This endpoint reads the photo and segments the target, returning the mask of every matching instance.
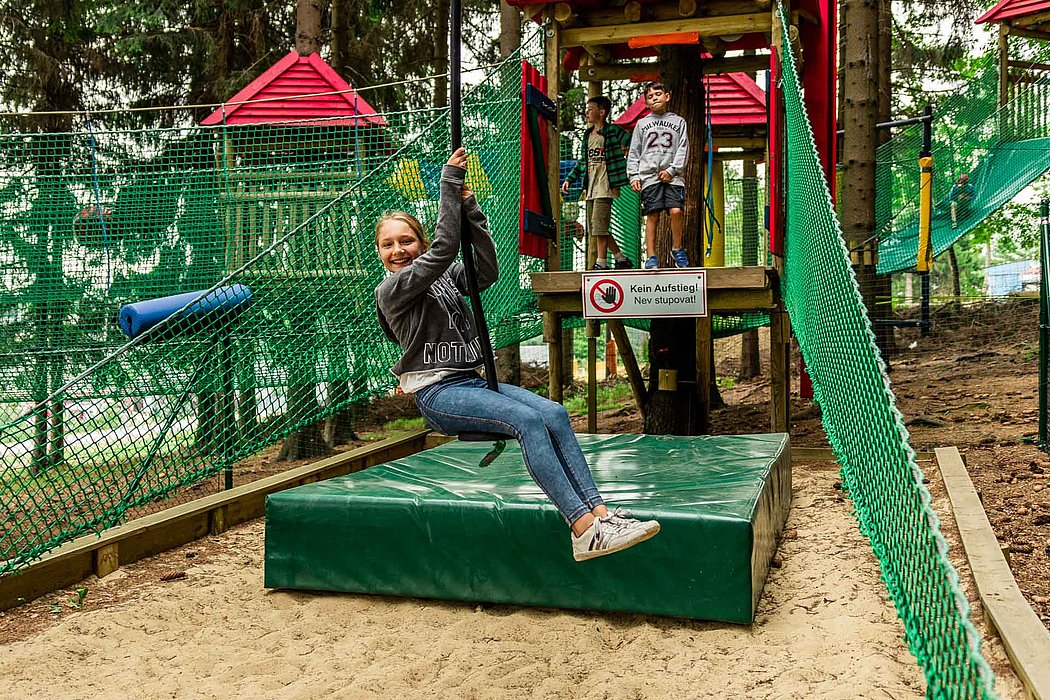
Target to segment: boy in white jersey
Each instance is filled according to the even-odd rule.
[[[660,267],[655,251],[655,236],[660,213],[665,210],[669,212],[672,234],[672,258],[679,269],[690,265],[683,243],[685,184],[682,174],[688,153],[687,127],[685,119],[667,110],[671,94],[661,82],[652,82],[646,87],[645,96],[651,114],[639,120],[634,130],[628,156],[627,170],[632,189],[641,194],[642,205],[646,215],[646,234],[647,258],[644,264],[645,270]]]

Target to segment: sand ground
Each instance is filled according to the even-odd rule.
[[[146,580],[108,606],[66,613],[52,623],[0,648],[0,698],[270,698],[293,699],[341,698],[733,698],[922,698],[925,682],[903,639],[903,628],[887,598],[870,545],[860,536],[850,503],[835,487],[839,475],[833,463],[814,463],[794,468],[794,502],[787,530],[752,627],[621,614],[602,614],[351,595],[267,591],[262,587],[263,521],[253,521],[212,539],[215,555],[184,561],[185,577],[162,581],[166,569],[146,562],[84,584],[96,598],[147,573]],[[1006,666],[1001,648],[986,636],[986,653],[998,675],[997,687],[1003,698],[1022,698],[1020,686]],[[188,556],[175,551],[166,561]]]

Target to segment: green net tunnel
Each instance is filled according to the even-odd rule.
[[[934,255],[939,255],[1050,169],[1050,73],[1037,70],[1011,88],[1008,99],[1000,105],[999,77],[996,58],[989,56],[979,65],[979,69],[960,93],[935,108],[932,132],[934,167],[931,237]],[[878,273],[888,273],[914,268],[918,249],[919,153],[921,145],[921,127],[911,127],[878,148],[876,168],[876,230],[879,236]],[[960,174],[968,174],[976,193],[963,215],[951,221],[951,187]],[[1050,50],[1044,42],[1015,50],[1038,66],[1046,63]]]

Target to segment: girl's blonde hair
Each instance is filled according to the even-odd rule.
[[[425,251],[428,246],[428,241],[423,226],[416,217],[407,212],[399,210],[392,210],[383,213],[377,221],[375,225],[374,237],[376,246],[378,243],[378,239],[382,226],[386,223],[393,220],[399,221],[405,224],[410,228],[420,241],[422,249]]]

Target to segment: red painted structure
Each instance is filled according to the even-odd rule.
[[[1020,27],[1026,27],[1025,18],[1035,15],[1050,12],[1050,0],[1001,0],[976,20],[975,24],[1013,20],[1010,24]],[[1040,22],[1046,22],[1045,16]]]
[[[235,125],[294,122],[296,126],[385,126],[386,122],[370,104],[366,101],[317,54],[303,57],[293,50],[202,121],[202,125],[228,124]]]
[[[747,126],[764,125],[767,121],[766,94],[748,75],[741,73],[708,75],[705,80],[710,108],[712,126]],[[615,120],[616,124],[626,128],[633,128],[637,121],[650,113],[642,95],[620,117]]]

